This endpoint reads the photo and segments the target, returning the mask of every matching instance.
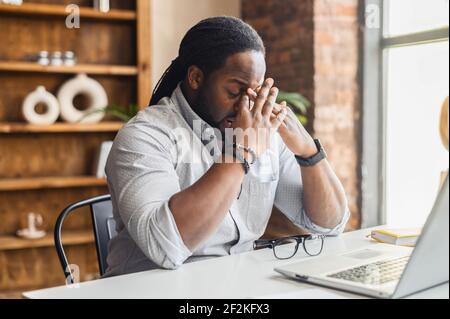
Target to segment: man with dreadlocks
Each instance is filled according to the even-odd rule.
[[[119,132],[108,159],[106,170],[118,235],[110,241],[107,277],[157,268],[175,269],[186,262],[244,252],[252,250],[254,242],[264,233],[274,205],[296,225],[316,234],[337,235],[342,232],[349,218],[346,196],[342,186],[326,159],[326,155],[318,140],[311,137],[284,103],[276,104],[278,91],[273,79],[265,79],[266,68],[264,44],[255,30],[240,19],[229,17],[215,17],[202,21],[187,32],[180,46],[179,55],[172,63],[155,88],[149,107],[142,111]],[[242,132],[229,139],[223,137],[229,130]],[[179,134],[180,130],[189,134]]]

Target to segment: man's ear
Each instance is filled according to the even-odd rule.
[[[188,68],[187,77],[188,83],[190,88],[195,91],[199,90],[203,84],[204,80],[204,74],[202,70],[198,67],[194,65],[193,65]]]

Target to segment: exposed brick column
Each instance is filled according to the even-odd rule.
[[[358,56],[359,48],[358,10],[358,0],[242,0],[242,17],[256,29],[265,41],[267,53],[268,76],[275,78],[280,89],[287,91],[298,91],[314,103],[309,115],[310,120],[307,129],[322,140],[328,152],[330,161],[344,185],[349,199],[352,218],[348,229],[358,228],[360,224],[359,199],[359,121]],[[273,221],[280,230],[280,220]]]
[[[314,63],[315,67],[314,78],[315,87],[314,102],[314,129],[315,135],[320,137],[327,148],[330,160],[342,182],[348,195],[350,209],[353,217],[350,223],[350,228],[358,228],[360,224],[359,199],[359,130],[360,108],[358,81],[359,47],[358,12],[358,0],[315,0],[314,11]]]

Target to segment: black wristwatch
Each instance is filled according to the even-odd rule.
[[[299,156],[295,156],[296,159],[298,163],[301,167],[309,167],[317,165],[318,163],[327,158],[327,155],[319,139],[315,139],[314,141],[317,147],[318,153],[313,156],[309,158],[304,158]]]

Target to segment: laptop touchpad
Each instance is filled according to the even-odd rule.
[[[351,254],[342,255],[342,256],[355,259],[362,260],[370,259],[382,255],[383,253],[379,251],[367,249],[363,250],[362,250],[350,253]]]

